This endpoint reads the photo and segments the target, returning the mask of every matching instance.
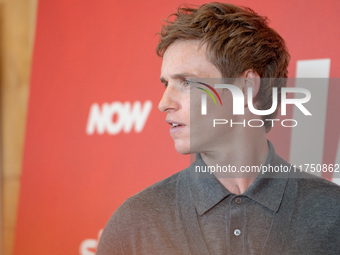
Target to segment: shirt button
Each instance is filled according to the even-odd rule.
[[[234,235],[237,236],[238,236],[242,233],[241,232],[239,229],[235,229],[234,231]]]
[[[242,200],[241,199],[240,197],[237,197],[235,200],[236,203],[239,204],[240,204]]]

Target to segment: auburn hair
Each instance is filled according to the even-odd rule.
[[[261,78],[261,82],[260,89],[255,99],[257,109],[269,109],[272,104],[272,87],[276,87],[280,88],[286,85],[286,79],[276,79],[279,78],[287,78],[288,73],[287,68],[289,63],[290,57],[283,38],[273,29],[268,26],[268,19],[259,15],[249,8],[235,6],[231,4],[225,3],[212,2],[199,7],[181,6],[178,8],[177,13],[171,14],[160,32],[160,40],[156,50],[158,55],[162,57],[167,48],[176,40],[200,40],[202,44],[206,44],[207,48],[207,59],[218,68],[224,78],[236,78],[241,76],[245,71],[250,69],[257,73]],[[262,118],[264,119],[273,119],[277,114],[277,110],[273,113]],[[271,122],[265,122],[266,129],[267,133],[271,127]],[[280,89],[278,89],[278,104],[281,101]],[[276,78],[274,79],[262,79],[264,78]]]

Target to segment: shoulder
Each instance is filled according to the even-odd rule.
[[[339,254],[339,249],[338,244],[340,240],[339,232],[340,224],[340,187],[330,181],[304,173],[298,178],[290,179],[288,184],[293,192],[289,194],[295,194],[295,197],[288,195],[287,199],[292,201],[292,217],[289,225],[290,229],[287,241],[287,246],[296,253],[299,251],[305,254],[322,254],[327,250],[329,254]]]
[[[326,200],[328,201],[333,200],[335,201],[340,199],[340,186],[332,182],[320,177],[305,172],[301,172],[298,168],[296,172],[290,171],[287,173],[289,177],[289,184],[290,188],[295,187],[297,190],[297,196],[306,201],[306,202],[310,201],[307,199],[312,199],[315,201],[318,199]],[[273,164],[276,165],[285,166],[289,169],[294,169],[292,165],[276,154],[275,154],[273,158]]]
[[[296,205],[301,211],[305,216],[310,215],[315,215],[319,217],[319,220],[325,220],[331,218],[334,220],[338,221],[338,226],[340,222],[340,187],[336,184],[322,178],[303,173],[297,178],[291,179],[290,182],[294,184],[296,192]]]
[[[185,178],[185,170],[184,170],[154,184],[135,195],[129,198],[116,210],[107,223],[101,236],[98,247],[97,254],[132,254],[131,249],[136,248],[147,251],[149,246],[153,243],[157,244],[162,242],[161,236],[166,230],[174,228],[170,223],[175,221],[176,201],[176,196],[177,184],[180,180]],[[176,228],[172,233],[178,233]]]
[[[327,180],[320,177],[314,176],[310,174],[305,173],[301,173],[296,179],[295,177],[295,183],[296,181],[298,187],[298,191],[303,194],[308,195],[312,197],[326,197],[329,199],[340,199],[340,186],[332,182]]]
[[[114,222],[116,226],[118,225],[122,228],[129,228],[130,224],[140,225],[144,225],[151,221],[156,221],[170,217],[173,215],[174,208],[177,206],[176,201],[178,186],[178,182],[186,178],[186,169],[171,176],[152,185],[126,200],[113,214],[108,223],[110,226],[110,222]]]
[[[117,209],[117,214],[121,211],[131,211],[136,210],[140,214],[141,211],[155,210],[160,209],[164,207],[168,207],[170,204],[174,203],[176,196],[176,191],[178,183],[181,179],[185,178],[184,175],[185,170],[177,173],[148,187],[135,195],[129,198]]]

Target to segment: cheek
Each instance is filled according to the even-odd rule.
[[[201,106],[201,96],[196,96],[195,99],[192,99],[190,107],[191,107],[190,116],[190,124],[192,137],[198,138],[203,135],[205,136],[210,135],[217,133],[222,128],[218,125],[214,127],[214,119],[218,119],[230,121],[230,119],[233,119],[232,110],[232,100],[231,95],[226,95],[220,98],[224,101],[222,101],[222,106],[218,101],[216,105],[210,96],[207,97],[207,108],[206,106],[207,111],[206,115],[202,115]]]
[[[201,115],[202,101],[202,95],[207,96],[205,93],[200,90],[196,88],[193,88],[190,92],[190,104],[191,114],[194,115]],[[208,99],[209,95],[206,100],[207,104],[209,104],[210,99],[209,97]]]
[[[190,115],[191,117],[190,113],[191,109],[190,97],[189,95],[187,96],[182,96],[180,100],[181,100],[181,107],[180,105],[181,109],[182,115],[185,119],[186,121],[190,121]]]
[[[192,136],[193,139],[194,137],[198,139],[202,138],[202,136],[206,136],[206,132],[211,132],[212,123],[214,116],[211,111],[209,113],[209,109],[213,109],[214,104],[210,105],[207,101],[207,107],[208,111],[206,115],[202,115],[201,104],[201,100],[196,100],[192,102],[191,101],[190,122],[190,129]]]
[[[227,92],[228,91],[223,91],[220,95],[222,103],[222,107],[221,105],[218,105],[216,108],[216,115],[217,115],[223,118],[232,118],[233,104],[233,99],[231,93]]]
[[[195,124],[194,121],[195,123],[200,116],[201,114],[201,106],[200,95],[195,94],[191,93],[190,97],[190,101],[188,105],[187,106],[189,111],[189,115],[191,124]]]

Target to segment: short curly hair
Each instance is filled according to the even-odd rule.
[[[245,71],[250,69],[257,73],[261,78],[287,78],[288,71],[287,69],[290,58],[287,48],[283,39],[276,31],[268,26],[267,18],[260,16],[249,8],[239,7],[225,3],[212,2],[198,7],[180,6],[177,12],[169,16],[167,22],[162,28],[160,35],[160,40],[156,50],[158,55],[162,57],[167,48],[175,41],[179,39],[186,40],[200,40],[202,44],[207,44],[207,59],[218,68],[224,78],[236,78],[241,76]],[[272,101],[272,87],[284,87],[287,79],[261,79],[261,84],[260,89],[255,99],[259,109],[266,109],[270,108]],[[273,119],[277,114],[277,110],[269,116],[263,116],[264,119]],[[265,122],[267,133],[271,127],[271,122]],[[278,91],[278,103],[280,103],[280,88]]]

